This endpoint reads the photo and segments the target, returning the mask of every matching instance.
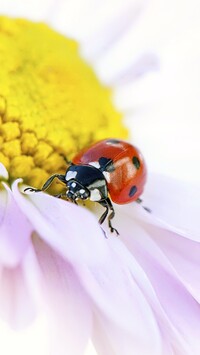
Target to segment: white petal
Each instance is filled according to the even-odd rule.
[[[186,286],[183,275],[184,269],[190,264],[190,270],[188,270],[186,279],[188,279],[190,271],[192,274],[192,263],[187,260],[185,266],[182,257],[173,265],[168,258],[168,249],[164,247],[166,240],[167,237],[172,239],[174,234],[156,226],[153,226],[147,222],[138,220],[134,221],[134,216],[132,217],[123,215],[123,220],[118,220],[119,227],[124,241],[145,272],[155,291],[161,306],[166,316],[165,322],[161,321],[160,325],[162,334],[164,334],[166,343],[171,344],[175,352],[182,354],[199,354],[200,344],[198,335],[200,331],[200,324],[199,320],[200,314],[200,307]],[[192,286],[198,286],[196,293],[199,288],[199,282],[197,282],[197,272],[200,280],[200,273],[195,269],[196,282]],[[192,251],[194,250],[193,242],[188,241],[188,249]],[[181,243],[181,237],[175,241]],[[196,268],[196,256],[193,267]],[[195,279],[192,275],[191,284]],[[162,235],[165,241],[162,244]],[[159,311],[157,315],[159,322]],[[160,247],[163,245],[163,252]],[[173,251],[170,252],[173,256]],[[172,256],[172,261],[175,259]]]
[[[170,262],[176,271],[185,287],[192,296],[200,303],[200,243],[198,242],[182,236],[177,233],[167,230],[148,224],[143,227],[147,231],[163,252],[165,256]]]
[[[18,266],[10,268],[1,266],[0,271],[0,314],[3,319],[8,322],[11,327],[18,330],[27,326],[34,318],[36,314],[36,305],[33,293],[32,294],[33,284],[30,288],[30,284],[35,280],[30,280],[30,277],[35,273],[34,266],[29,259],[29,251],[28,251],[21,263]],[[28,273],[29,279],[27,281],[27,275]],[[36,286],[35,281],[33,286]],[[38,291],[35,289],[34,293]]]
[[[32,230],[31,226],[27,219],[22,213],[16,203],[12,195],[11,191],[6,184],[4,184],[5,190],[0,190],[0,262],[7,266],[15,266],[19,263],[29,244],[31,234]]]
[[[42,287],[44,299],[44,308],[46,313],[49,331],[49,340],[48,340],[50,352],[53,355],[64,355],[69,354],[78,355],[78,354],[82,355],[87,344],[91,331],[92,312],[88,298],[80,284],[72,266],[65,261],[41,240],[37,236],[33,236],[33,241],[36,252],[42,275]]]
[[[88,265],[97,264],[99,256],[91,253],[91,250],[101,249],[101,257],[107,257],[107,247],[105,237],[92,213],[81,207],[79,207],[73,204],[51,196],[45,193],[35,193],[26,195],[19,192],[17,184],[18,184],[17,180],[13,185],[13,194],[19,207],[27,217],[36,231],[38,232],[42,239],[46,241],[49,245],[74,264],[85,263]]]
[[[13,6],[13,1],[11,0],[3,1],[5,0],[0,0],[0,5],[1,13],[17,17],[23,17],[28,18],[34,20],[44,20],[49,13],[50,8],[53,6],[54,0],[43,0],[42,2],[38,0],[30,1],[28,2],[24,0],[15,0],[15,6]]]
[[[92,301],[95,306],[94,341],[100,354],[132,354],[134,350],[139,355],[149,354],[149,348],[154,348],[154,354],[164,354],[163,339],[157,323],[156,312],[154,313],[151,306],[156,305],[155,308],[159,307],[152,288],[143,271],[121,242],[119,238],[111,237],[108,241],[110,249],[110,257],[99,265],[94,266],[88,270],[82,268],[76,271],[80,276],[80,280],[90,296]]]
[[[99,62],[99,58],[101,58],[108,54],[109,50],[117,43],[119,43],[121,38],[128,33],[130,29],[134,26],[141,14],[144,9],[147,2],[146,0],[139,1],[135,0],[133,1],[123,1],[117,3],[115,2],[113,7],[111,11],[112,1],[105,3],[103,9],[103,15],[101,20],[100,29],[96,29],[96,31],[92,31],[84,40],[82,45],[84,55],[91,60],[92,58],[94,62]],[[115,61],[112,61],[112,67],[115,66]],[[96,16],[99,22],[99,12]],[[109,70],[112,70],[111,66]]]
[[[141,273],[140,278],[142,277],[142,271],[138,271],[138,266],[118,239],[113,237],[106,239],[100,229],[97,222],[88,211],[66,202],[41,193],[24,196],[18,191],[17,182],[13,186],[14,195],[20,207],[31,221],[43,240],[53,247],[68,263],[72,264],[82,286],[89,296],[93,305],[97,317],[104,325],[103,330],[109,334],[108,344],[112,344],[117,354],[121,354],[125,348],[127,354],[134,346],[138,354],[148,354],[150,346],[155,349],[155,354],[160,354],[161,342],[161,337],[156,320],[155,316],[149,304],[149,300],[146,299],[134,279],[134,274]],[[113,243],[118,245],[117,250],[113,249]],[[119,336],[119,328],[120,329],[121,339]],[[128,258],[132,260],[127,262]]]
[[[189,237],[194,238],[200,241],[200,221],[199,217],[200,205],[200,184],[191,183],[178,180],[165,176],[151,173],[149,175],[145,191],[142,197],[144,205],[148,207],[152,210],[152,215],[159,218],[173,226],[181,230]]]

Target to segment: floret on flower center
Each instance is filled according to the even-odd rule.
[[[65,156],[69,159],[80,149],[94,141],[108,137],[126,137],[126,131],[121,122],[121,114],[114,108],[111,98],[111,91],[100,83],[91,67],[80,57],[76,42],[57,33],[46,25],[41,23],[34,23],[20,19],[10,19],[6,17],[0,17],[0,148],[0,160],[8,169],[11,180],[20,177],[27,183],[36,187],[40,187],[50,174],[57,172],[63,173],[66,167]]]

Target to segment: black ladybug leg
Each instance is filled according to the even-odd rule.
[[[45,183],[41,189],[27,188],[24,190],[24,192],[29,191],[34,192],[45,191],[51,184],[55,178],[58,178],[61,182],[65,183],[66,182],[65,177],[65,175],[57,174],[55,174],[51,176]]]
[[[106,208],[105,212],[103,213],[99,220],[99,224],[102,224],[105,220],[108,214],[109,210],[109,208],[107,204],[106,200],[103,200],[99,202],[100,205]]]
[[[29,188],[25,188],[24,191],[24,192],[28,191],[33,192],[38,192],[42,191],[39,189],[31,188],[27,187]]]
[[[108,197],[106,200],[109,207],[111,211],[111,212],[108,217],[108,224],[111,231],[112,232],[114,232],[115,231],[117,235],[119,235],[119,231],[118,233],[117,229],[114,228],[111,223],[111,219],[113,219],[115,215],[115,213],[114,208],[110,199]]]
[[[105,207],[106,209],[104,213],[102,215],[99,220],[99,224],[102,224],[105,220],[108,214],[109,210],[109,208],[106,202],[107,201],[102,200],[104,201],[102,201],[98,203],[102,205],[101,206]],[[107,238],[106,233],[103,228],[101,228],[104,234],[105,238]]]
[[[51,184],[55,178],[58,178],[61,182],[65,183],[66,182],[65,177],[65,175],[57,174],[52,175],[47,181],[46,181],[41,190],[43,191],[47,189]]]
[[[100,205],[106,208],[106,210],[102,215],[99,220],[99,223],[102,224],[105,220],[107,216],[108,216],[108,224],[111,231],[112,232],[114,232],[115,231],[118,236],[119,234],[119,232],[112,226],[111,221],[111,220],[115,215],[114,209],[112,204],[109,198],[106,199],[99,202]],[[109,209],[111,212],[109,216],[108,215]]]

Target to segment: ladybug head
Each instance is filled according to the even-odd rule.
[[[68,190],[66,194],[69,199],[73,201],[80,199],[84,200],[88,199],[90,195],[90,191],[84,186],[77,181],[78,180],[72,179],[71,180],[67,182],[67,184]]]
[[[67,192],[66,194],[69,199],[74,202],[79,199],[84,200],[88,199],[88,198],[92,201],[98,201],[105,198],[107,195],[107,190],[105,178],[102,172],[98,169],[93,166],[87,165],[77,165],[73,164],[67,169],[65,177],[65,183],[67,188]]]

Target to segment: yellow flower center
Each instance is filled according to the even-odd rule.
[[[34,23],[20,19],[10,19],[6,17],[0,17],[0,160],[8,169],[11,180],[20,177],[24,178],[25,182],[36,187],[41,187],[50,174],[64,171],[66,167],[65,156],[68,160],[83,147],[93,142],[106,137],[125,137],[127,133],[121,122],[121,115],[113,106],[111,98],[111,91],[100,83],[89,65],[80,57],[77,45],[75,41],[68,39],[52,30],[46,24]]]

